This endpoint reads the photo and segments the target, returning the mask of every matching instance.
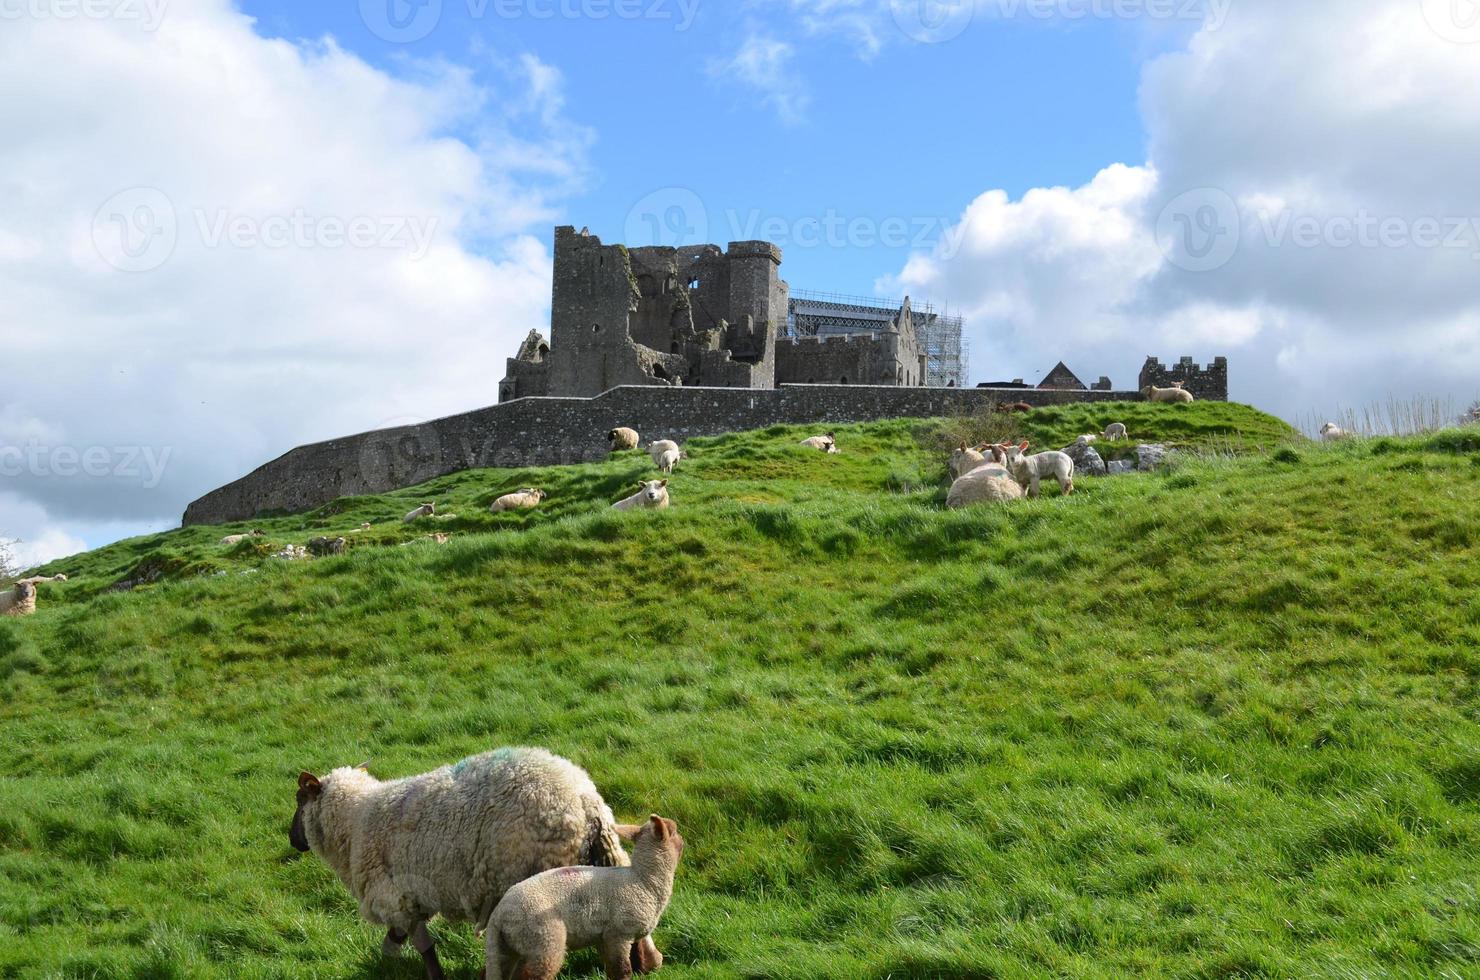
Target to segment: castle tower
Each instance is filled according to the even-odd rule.
[[[751,380],[751,388],[771,388],[775,386],[775,359],[776,339],[787,316],[788,286],[778,275],[783,253],[778,247],[766,241],[731,242],[726,252],[729,268],[729,294],[730,349],[735,360],[755,365]]]
[[[640,296],[626,250],[620,246],[606,246],[594,235],[565,226],[556,229],[551,314],[549,391],[563,395],[593,396],[627,380],[623,370],[630,358],[629,316],[637,309]]]

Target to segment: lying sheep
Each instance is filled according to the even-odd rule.
[[[491,506],[491,512],[495,514],[518,509],[532,509],[538,506],[547,496],[546,492],[537,488],[526,488],[502,496],[495,500]]]
[[[310,554],[320,557],[343,555],[347,548],[347,539],[342,536],[333,539],[321,536],[313,539],[308,543],[307,548]]]
[[[985,462],[956,479],[951,485],[946,502],[947,508],[956,509],[979,504],[1006,502],[1021,499],[1024,491],[1003,466],[992,462]]]
[[[503,748],[421,775],[382,783],[362,768],[338,768],[321,778],[305,771],[298,777],[297,806],[288,837],[298,852],[314,851],[333,870],[357,902],[362,918],[388,930],[381,950],[393,956],[408,938],[422,955],[429,980],[441,980],[443,974],[426,922],[438,914],[482,928],[509,887],[547,869],[576,865],[627,866],[619,835],[637,828],[620,828],[586,772],[571,762],[538,748]]]
[[[800,442],[801,446],[821,451],[828,454],[836,454],[840,451],[837,448],[834,434],[830,432],[820,436],[816,436],[805,439]]]
[[[410,523],[422,518],[431,516],[435,516],[435,502],[428,502],[405,515],[403,519],[403,523]]]
[[[1113,423],[1106,428],[1101,438],[1111,441],[1117,441],[1123,439],[1128,439],[1128,431],[1126,426],[1122,423]]]
[[[1075,446],[1087,447],[1095,444],[1098,440],[1099,436],[1092,434],[1085,434],[1078,437],[1075,442]]]
[[[68,582],[68,577],[64,574],[59,573],[51,576],[36,576],[18,580],[15,584],[18,584],[22,582],[36,585],[44,583],[61,582]]]
[[[1326,422],[1321,428],[1319,433],[1322,440],[1328,442],[1333,442],[1343,440],[1349,438],[1349,433],[1333,422]]]
[[[1004,414],[1018,414],[1028,412],[1032,410],[1032,406],[1026,403],[1020,402],[1016,403],[998,402],[996,406],[996,412]]]
[[[639,509],[660,509],[669,507],[668,480],[658,481],[640,481],[637,493],[613,504],[613,509],[624,511]]]
[[[225,546],[231,546],[253,537],[260,537],[264,535],[264,532],[260,530],[253,530],[243,534],[235,534],[224,537],[220,540],[219,544]]]
[[[987,457],[983,454],[990,448],[986,443],[973,448],[968,447],[966,443],[962,442],[957,449],[953,450],[948,461],[948,467],[953,479],[958,478],[986,463]]]
[[[1074,489],[1073,482],[1074,464],[1072,459],[1063,452],[1051,451],[1027,457],[1026,452],[1030,444],[1026,440],[1020,445],[999,447],[1005,452],[1008,470],[1020,487],[1026,490],[1030,499],[1040,496],[1040,481],[1043,476],[1051,476],[1056,479],[1065,495],[1072,494]]]
[[[485,979],[490,980],[555,980],[569,950],[599,946],[608,978],[629,978],[634,968],[656,969],[661,963],[644,964],[640,954],[671,900],[674,876],[685,845],[674,821],[655,815],[635,833],[631,866],[611,868],[558,868],[530,878],[509,889],[492,914],[487,930]]]
[[[640,442],[640,435],[632,428],[620,427],[609,431],[607,438],[612,452],[637,448]]]
[[[1162,388],[1149,385],[1141,389],[1141,394],[1147,401],[1165,403],[1192,403],[1196,400],[1193,394],[1180,387]]]
[[[36,612],[37,589],[35,583],[28,581],[20,581],[15,584],[13,588],[0,593],[0,617],[12,617],[29,616]]]

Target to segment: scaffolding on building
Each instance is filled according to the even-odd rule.
[[[794,289],[790,294],[786,335],[794,337],[876,334],[888,329],[904,303],[875,298]],[[915,306],[912,301],[913,325],[927,358],[926,385],[930,387],[965,387],[970,352],[964,337],[964,318],[945,309],[937,312],[933,304]]]

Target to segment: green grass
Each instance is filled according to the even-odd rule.
[[[844,454],[829,458],[794,446],[802,431],[783,428],[692,442],[668,512],[615,515],[605,508],[652,469],[638,453],[583,467],[461,473],[403,493],[341,501],[310,515],[257,522],[269,535],[229,550],[214,543],[232,528],[194,528],[122,543],[52,565],[73,580],[43,589],[40,615],[0,625],[0,977],[378,977],[378,939],[327,867],[287,846],[296,772],[365,760],[383,777],[416,773],[497,744],[542,744],[587,766],[619,816],[672,815],[690,842],[659,937],[668,977],[928,978],[1071,976],[1472,976],[1480,972],[1480,439],[1472,431],[1318,446],[1239,406],[1078,406],[1031,413],[1023,434],[1051,446],[1113,419],[1191,450],[1171,473],[1083,481],[1076,495],[956,513],[942,510],[944,460],[921,450],[938,425],[905,421],[836,428]],[[343,558],[269,563],[262,551],[381,520]],[[482,953],[466,926],[438,928],[452,977],[474,978]],[[396,546],[428,531],[400,526],[400,514],[434,497],[452,543]],[[492,517],[486,502],[530,482],[552,493],[544,511]],[[103,591],[144,564],[164,577],[129,594]],[[595,958],[579,956],[568,974],[597,977]],[[420,976],[411,953],[389,975]]]

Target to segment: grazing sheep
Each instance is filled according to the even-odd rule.
[[[538,506],[547,496],[545,491],[535,488],[525,488],[512,493],[503,495],[493,502],[490,509],[492,513],[501,513],[507,511],[521,509],[532,509]]]
[[[1326,422],[1321,428],[1319,433],[1322,440],[1328,442],[1333,442],[1348,439],[1350,434],[1333,422]]]
[[[609,431],[607,438],[612,452],[637,448],[640,442],[640,435],[632,428],[620,427]]]
[[[1023,495],[1023,490],[1004,467],[998,464],[987,462],[959,477],[951,484],[946,503],[948,508],[957,509],[978,504],[1004,502],[1021,499]]]
[[[1113,423],[1106,428],[1101,438],[1111,441],[1117,441],[1123,439],[1128,439],[1128,431],[1126,426],[1122,423]]]
[[[435,516],[435,502],[428,502],[405,515],[403,519],[403,523],[411,523],[419,519],[426,517]]]
[[[1149,385],[1142,389],[1141,393],[1145,399],[1152,402],[1171,403],[1191,403],[1195,402],[1195,396],[1181,387],[1161,388]]]
[[[1050,451],[1027,457],[1026,452],[1030,444],[1026,440],[1018,446],[1001,446],[1007,457],[1007,469],[1031,499],[1040,496],[1040,479],[1044,476],[1054,476],[1065,495],[1072,494],[1074,489],[1073,483],[1074,465],[1072,458],[1062,452]]]
[[[565,759],[536,748],[502,748],[417,776],[382,783],[361,768],[338,768],[321,778],[304,771],[298,778],[297,807],[288,837],[299,852],[312,851],[328,864],[356,900],[363,919],[388,929],[382,951],[393,956],[409,937],[423,958],[430,980],[444,977],[426,922],[438,914],[482,927],[508,888],[547,869],[573,865],[624,866],[628,863],[614,818],[586,772]]]
[[[663,466],[662,460],[664,455],[671,452],[676,453],[682,458],[682,452],[678,444],[674,441],[665,439],[652,442],[648,445],[647,449],[655,465]]]
[[[231,546],[253,537],[260,537],[264,535],[263,530],[253,530],[243,534],[235,534],[224,537],[220,540],[219,544],[225,546]]]
[[[311,540],[307,546],[309,553],[318,557],[340,555],[344,554],[347,548],[347,539],[342,536],[336,538],[318,537]]]
[[[29,616],[36,612],[37,589],[35,583],[28,581],[20,581],[11,589],[0,593],[0,617],[12,617]]]
[[[836,454],[840,451],[837,448],[834,434],[830,432],[820,436],[816,436],[805,439],[800,442],[801,446],[821,451],[828,454]]]
[[[973,448],[968,447],[966,443],[962,442],[957,449],[953,450],[948,461],[948,467],[953,479],[958,478],[986,463],[987,459],[983,452],[989,449],[989,445],[983,444]]]
[[[660,509],[669,507],[668,479],[658,481],[640,481],[638,493],[612,504],[613,509],[624,511],[639,509]]]
[[[555,980],[569,950],[600,946],[607,978],[630,978],[646,940],[656,928],[672,896],[673,881],[685,844],[674,821],[655,815],[635,833],[630,867],[568,867],[547,871],[514,885],[502,898],[489,920],[486,938],[485,980]]]
[[[662,453],[658,458],[656,462],[660,472],[667,474],[671,474],[682,457],[681,451],[671,449]]]

